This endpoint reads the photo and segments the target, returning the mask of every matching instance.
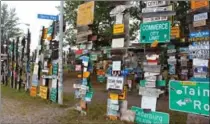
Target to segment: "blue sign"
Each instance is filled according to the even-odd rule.
[[[58,20],[58,16],[56,15],[50,15],[42,14],[38,14],[37,18],[38,17],[40,19],[54,20]]]
[[[205,30],[205,31],[194,32],[190,33],[190,38],[194,38],[203,37],[209,37],[210,35],[210,31],[209,30]]]

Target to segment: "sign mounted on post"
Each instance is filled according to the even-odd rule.
[[[209,6],[209,0],[191,0],[191,9],[194,10],[201,8],[205,8],[204,7],[208,8]]]
[[[195,14],[194,16],[194,21],[199,21],[208,19],[208,12],[206,12],[204,13]]]
[[[144,8],[142,9],[142,13],[146,13],[155,12],[161,12],[168,11],[172,11],[172,5],[164,7],[162,7],[148,8]]]
[[[194,22],[193,23],[193,27],[205,26],[206,24],[206,20],[202,20]]]
[[[178,38],[180,38],[180,28],[177,26],[175,26],[171,28],[171,37]]]
[[[49,15],[43,14],[39,14],[38,13],[37,18],[42,19],[53,20],[57,21],[59,17],[56,15]]]
[[[120,34],[124,33],[124,24],[115,24],[113,28],[113,34]]]
[[[154,7],[163,6],[167,5],[167,2],[165,1],[147,1],[145,2],[146,4],[147,9],[149,7]]]
[[[143,18],[143,22],[145,22],[143,23],[148,22],[161,21],[167,21],[168,19],[168,17],[167,16],[164,16],[160,17],[155,17],[147,18]]]
[[[205,116],[209,116],[210,105],[209,104],[209,95],[210,91],[209,86],[209,82],[200,82],[182,81],[170,81],[169,84],[169,90],[170,88],[169,95],[169,107],[171,110],[185,112],[189,113],[205,115]]]
[[[77,18],[77,24],[78,28],[80,26],[85,26],[93,23],[94,17],[94,8],[95,2],[93,1],[89,2],[83,4],[78,7]]]
[[[170,22],[168,21],[158,21],[158,22],[142,23],[140,27],[140,36],[141,38],[140,43],[153,43],[156,39],[159,43],[163,43],[171,41],[170,40],[171,29]]]
[[[109,90],[110,89],[123,90],[124,80],[124,78],[122,77],[117,77],[109,76],[107,79],[107,88],[105,89]]]

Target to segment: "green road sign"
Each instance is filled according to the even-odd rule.
[[[136,113],[135,120],[136,123],[141,124],[169,124],[169,114],[161,112],[153,112],[155,111],[148,112],[144,112],[144,110],[138,107],[132,106],[131,109],[133,111]]]
[[[210,93],[209,82],[204,82],[186,81],[170,81],[169,84],[170,89],[169,94],[169,107],[171,110],[185,112],[189,113],[198,114],[209,116],[210,105],[209,104],[209,95]]]
[[[157,40],[160,44],[161,43],[169,42],[170,40],[171,26],[169,21],[159,21],[155,22],[143,23],[140,25],[140,43],[152,43]]]

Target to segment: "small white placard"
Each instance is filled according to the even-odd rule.
[[[115,39],[112,39],[112,48],[120,48],[124,47],[124,38],[119,38]]]
[[[57,79],[53,79],[52,82],[52,88],[57,88]]]
[[[109,76],[107,79],[107,90],[111,89],[122,90],[123,90],[124,80],[124,78],[122,77],[117,77]]]
[[[123,19],[123,14],[121,13],[119,14],[117,14],[116,17],[116,24],[122,24],[123,22],[122,23]]]
[[[113,61],[112,66],[112,70],[115,71],[120,71],[121,69],[121,61]]]
[[[141,108],[144,109],[151,109],[151,111],[156,111],[156,109],[157,97],[153,97],[143,96],[141,102]]]
[[[204,66],[208,67],[208,60],[200,59],[193,59],[193,66]]]

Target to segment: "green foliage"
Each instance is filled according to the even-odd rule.
[[[15,8],[13,8],[9,9],[7,4],[2,4],[1,7],[1,24],[2,28],[1,35],[2,39],[7,38],[13,38],[21,35],[23,33],[21,33],[19,28],[17,27],[19,19],[17,16]]]

